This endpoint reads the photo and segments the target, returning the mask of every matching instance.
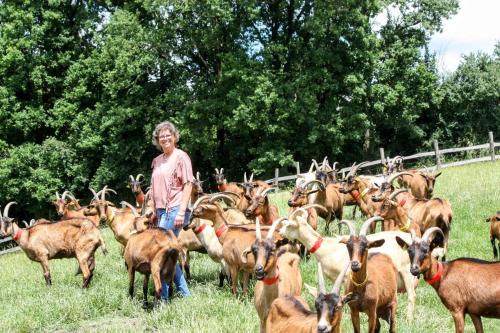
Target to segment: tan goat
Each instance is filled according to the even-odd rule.
[[[158,228],[152,228],[131,236],[125,248],[124,255],[125,262],[128,270],[129,280],[129,294],[132,298],[134,291],[135,271],[139,272],[144,275],[143,291],[144,303],[146,306],[147,300],[149,276],[152,274],[155,288],[155,305],[160,300],[162,289],[161,282],[161,278],[165,276],[165,281],[170,284],[170,290],[172,290],[172,283],[179,254],[180,248],[176,238],[172,231],[168,231]]]
[[[327,333],[331,332],[336,333],[340,333],[340,326],[342,315],[342,307],[353,300],[353,294],[348,294],[344,296],[340,296],[340,289],[348,269],[350,265],[345,265],[345,267],[336,279],[333,287],[331,293],[327,294],[321,265],[318,262],[318,278],[319,294],[311,288],[308,288],[315,298],[315,303],[316,313],[312,312],[303,298],[299,296],[287,296],[277,298],[272,304],[266,322],[266,331],[274,333]]]
[[[497,211],[497,213],[486,220],[486,222],[490,222],[490,240],[493,250],[493,254],[495,259],[498,259],[498,253],[496,248],[495,239],[500,242],[500,215],[500,211]],[[499,242],[499,249],[500,249],[500,243]]]
[[[83,274],[83,288],[87,288],[93,276],[93,272],[95,267],[95,252],[100,245],[104,254],[107,252],[104,241],[98,228],[88,219],[70,219],[61,221],[57,223],[49,223],[43,222],[37,223],[30,228],[23,230],[8,215],[9,207],[16,202],[11,202],[5,206],[3,216],[0,215],[1,224],[0,233],[6,236],[12,235],[13,239],[18,243],[21,248],[31,260],[38,262],[42,265],[45,280],[48,287],[52,284],[48,261],[51,259],[70,258],[75,257]]]

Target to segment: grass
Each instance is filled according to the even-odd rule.
[[[73,276],[77,266],[76,260],[54,260],[50,262],[53,286],[49,288],[45,287],[41,266],[29,260],[24,253],[20,252],[0,256],[0,297],[2,309],[0,313],[0,332],[146,332],[154,331],[171,332],[258,332],[258,317],[254,308],[252,296],[234,298],[227,286],[221,289],[217,287],[218,266],[204,255],[194,253],[192,261],[192,279],[189,286],[193,297],[185,299],[175,297],[170,303],[154,311],[142,310],[142,276],[136,275],[136,296],[132,300],[127,296],[128,278],[118,244],[109,229],[102,229],[109,251],[106,257],[99,250],[96,257],[97,265],[94,278],[88,290],[81,290],[81,276]],[[450,200],[454,214],[448,258],[452,259],[464,256],[492,260],[492,252],[489,240],[489,226],[484,220],[500,208],[500,161],[482,163],[444,170],[436,185],[436,196]],[[417,291],[416,319],[411,323],[405,319],[406,295],[398,296],[397,332],[454,332],[453,320],[433,289],[421,281]],[[312,258],[301,263],[301,270],[304,282],[316,286],[316,260]],[[278,204],[282,213],[287,211],[286,202],[289,192],[280,192],[272,197],[272,201]],[[342,332],[352,332],[348,307],[345,307],[342,323]],[[493,332],[498,325],[495,319],[483,318],[485,332]],[[467,316],[465,332],[475,332],[471,320]],[[367,331],[366,316],[362,314],[362,331]],[[383,322],[382,331],[388,331],[388,324]],[[305,295],[312,308],[312,297]],[[350,209],[346,209],[345,217],[351,216]],[[254,295],[251,287],[249,295]]]

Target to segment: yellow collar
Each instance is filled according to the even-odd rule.
[[[411,219],[408,217],[406,224],[404,226],[400,226],[399,229],[404,232],[408,232],[410,228],[411,224]]]
[[[351,271],[349,276],[351,281],[354,285],[354,286],[358,287],[362,287],[366,285],[368,279],[368,275],[366,273],[366,277],[364,281],[360,283],[355,282],[352,276],[352,271]]]

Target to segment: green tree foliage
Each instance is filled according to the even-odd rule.
[[[441,29],[442,20],[456,13],[457,0],[373,0],[323,1],[301,0],[237,1],[233,0],[101,1],[23,1],[5,0],[0,7],[0,181],[0,203],[16,199],[27,212],[44,216],[55,191],[71,190],[79,197],[89,198],[88,186],[99,188],[107,184],[119,191],[119,197],[133,199],[125,184],[129,174],[145,173],[147,179],[151,159],[158,153],[150,142],[151,133],[158,122],[169,118],[181,131],[181,147],[189,152],[195,168],[207,179],[216,167],[224,167],[230,180],[240,180],[244,171],[253,171],[263,177],[271,177],[274,167],[293,167],[293,161],[307,162],[325,155],[342,163],[373,158],[379,145],[389,148],[389,153],[408,153],[420,149],[436,130],[436,110],[441,100],[448,101],[448,93],[441,93],[433,55],[426,51],[430,36]],[[448,124],[452,112],[443,112],[442,123]],[[458,127],[449,135],[459,135]]]

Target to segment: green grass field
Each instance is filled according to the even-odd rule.
[[[258,317],[253,305],[253,289],[247,298],[234,298],[227,286],[221,289],[217,287],[219,267],[206,256],[197,253],[192,256],[192,279],[190,283],[191,297],[186,299],[174,298],[170,303],[152,311],[142,310],[142,276],[136,274],[136,294],[133,300],[128,297],[128,278],[119,247],[110,230],[106,228],[103,232],[110,253],[105,257],[99,249],[96,257],[97,265],[94,278],[88,290],[81,290],[81,276],[73,276],[77,266],[76,259],[54,260],[50,262],[53,286],[46,288],[40,265],[29,260],[23,252],[0,256],[0,331],[5,332],[71,332],[140,332],[144,331],[179,332],[258,332]],[[450,200],[454,214],[448,256],[449,260],[464,256],[492,260],[492,251],[489,239],[489,224],[485,222],[485,218],[500,209],[500,160],[494,163],[488,162],[444,170],[436,185],[436,196]],[[397,325],[398,332],[454,332],[453,320],[433,289],[421,281],[417,291],[416,319],[410,323],[405,319],[406,295],[398,296],[398,308]],[[300,263],[304,282],[316,286],[316,260],[312,257],[309,261]],[[284,191],[273,196],[271,200],[278,204],[283,215],[287,210],[286,203],[290,193]],[[348,307],[345,307],[342,323],[342,332],[352,332],[352,327]],[[483,318],[485,332],[495,332],[499,320]],[[465,332],[475,332],[471,320],[467,316]],[[362,314],[362,331],[367,331],[366,316]],[[343,217],[351,217],[351,210],[347,209]],[[388,324],[383,322],[382,331],[388,331]],[[306,295],[313,309],[312,298]]]

